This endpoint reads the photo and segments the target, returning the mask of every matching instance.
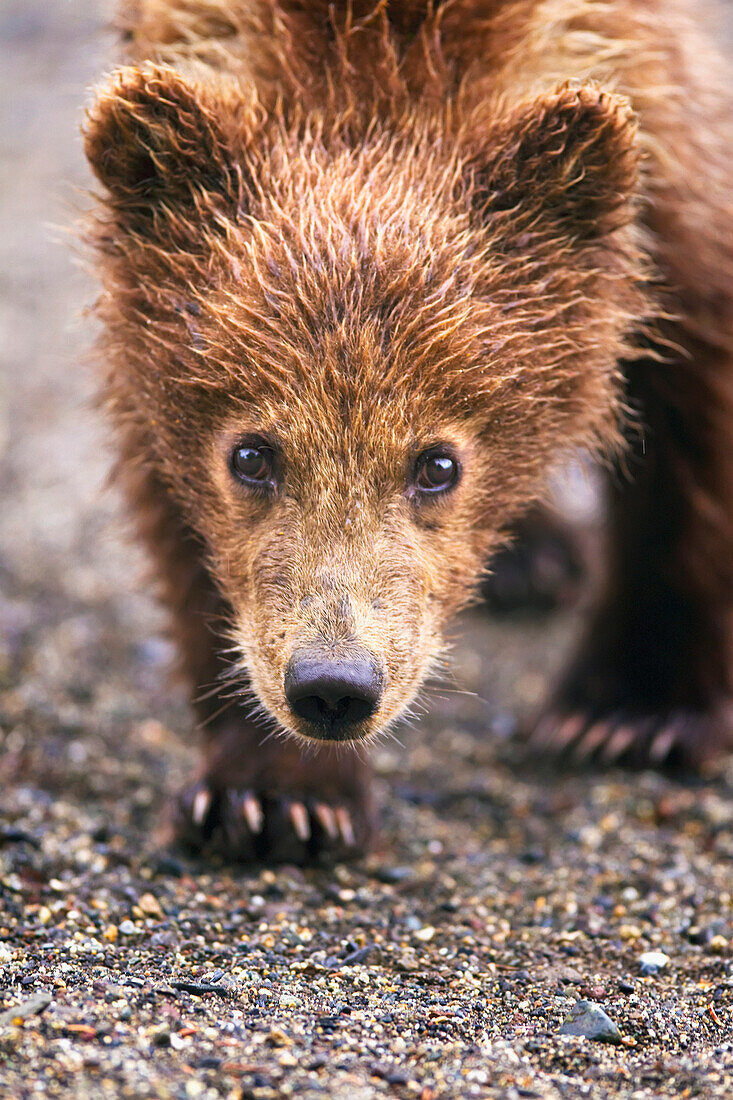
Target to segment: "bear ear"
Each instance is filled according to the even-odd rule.
[[[503,213],[518,229],[582,243],[599,240],[632,219],[638,172],[637,124],[627,100],[592,86],[566,87],[528,103],[488,127],[480,147],[469,154],[474,203],[485,221]]]
[[[205,90],[168,67],[147,66],[143,68],[129,67],[118,70],[89,111],[84,135],[86,155],[95,174],[107,190],[109,204],[126,228],[144,234],[163,232],[166,221],[172,227],[184,224],[185,215],[204,203],[211,215],[217,210],[234,219],[243,202],[242,168],[237,160],[247,143],[247,128],[252,113],[234,82],[218,80],[215,87]]]

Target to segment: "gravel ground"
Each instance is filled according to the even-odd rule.
[[[508,735],[516,717],[537,701],[575,631],[572,615],[531,623],[494,623],[478,612],[466,620],[455,658],[457,690],[434,692],[426,718],[375,754],[384,830],[379,848],[363,863],[324,870],[240,870],[189,861],[155,846],[155,829],[163,799],[184,779],[195,755],[184,700],[165,684],[169,654],[135,554],[122,537],[114,497],[103,489],[106,464],[103,427],[88,406],[90,324],[79,317],[94,289],[72,262],[66,233],[84,176],[78,131],[86,89],[110,55],[101,0],[5,0],[0,7],[0,105],[4,148],[0,157],[0,738],[0,1094],[4,1096],[267,1097],[575,1097],[731,1097],[733,1088],[733,761],[698,781],[680,782],[649,773],[566,774],[529,767]],[[604,1042],[559,1033],[563,1021],[578,999],[599,1004],[617,1027]]]

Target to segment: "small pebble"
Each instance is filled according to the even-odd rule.
[[[160,919],[164,919],[164,914],[157,899],[153,894],[148,892],[141,895],[138,900],[138,906],[144,915],[154,917]]]
[[[278,1047],[283,1047],[291,1045],[292,1040],[279,1028],[273,1028],[270,1032],[268,1038],[271,1045]]]
[[[0,1027],[5,1027],[24,1020],[41,1013],[50,1005],[52,998],[48,993],[38,993],[17,1005],[11,1007],[0,1014]]]
[[[559,1030],[559,1034],[585,1037],[596,1042],[604,1042],[618,1045],[623,1041],[618,1028],[600,1005],[588,1000],[579,1000],[573,1006],[563,1022]]]
[[[667,967],[670,960],[669,956],[660,951],[649,951],[642,954],[639,958],[639,964],[642,974],[649,976],[657,973],[661,970]]]
[[[386,866],[378,868],[375,873],[379,881],[389,884],[395,884],[407,881],[415,877],[415,871],[414,867],[397,865],[398,866]]]
[[[340,961],[340,965],[347,966],[352,966],[359,965],[365,962],[374,949],[374,945],[368,945],[354,951],[347,955],[344,959]]]

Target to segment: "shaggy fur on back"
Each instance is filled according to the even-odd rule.
[[[513,521],[541,491],[550,464],[580,445],[610,455],[621,448],[624,420],[645,422],[653,455],[622,490],[615,479],[613,571],[587,643],[539,729],[543,744],[623,757],[700,759],[729,740],[731,566],[733,270],[728,172],[733,128],[721,61],[700,29],[699,7],[680,0],[381,0],[132,0],[118,13],[127,64],[104,86],[90,112],[85,148],[104,191],[91,232],[103,282],[104,392],[119,442],[118,471],[142,537],[150,547],[189,679],[207,730],[206,772],[181,802],[184,835],[241,857],[314,854],[331,834],[312,806],[349,816],[347,847],[370,829],[362,766],[350,755],[303,761],[295,741],[259,748],[263,721],[304,739],[315,735],[285,696],[294,661],[371,662],[380,686],[378,709],[351,732],[367,740],[403,715],[440,655],[445,624],[475,592],[483,569]],[[232,447],[255,438],[273,458],[273,494],[247,493],[231,474]],[[461,477],[451,492],[429,499],[416,480],[423,458],[439,448],[453,459]],[[255,705],[252,719],[225,709],[228,673]],[[308,827],[280,826],[305,804]]]

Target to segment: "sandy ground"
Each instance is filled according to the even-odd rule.
[[[470,693],[436,692],[426,718],[375,754],[384,829],[378,850],[364,863],[325,870],[245,870],[203,865],[156,849],[152,835],[164,799],[185,777],[194,755],[184,700],[166,686],[167,649],[133,549],[124,541],[115,498],[105,489],[105,429],[88,403],[94,385],[87,354],[94,331],[80,313],[95,291],[73,259],[66,231],[88,185],[78,136],[86,90],[112,54],[101,0],[4,0],[0,5],[0,359],[0,1096],[305,1097],[660,1097],[733,1095],[733,770],[727,762],[703,780],[679,782],[649,773],[562,774],[528,767],[507,735],[516,715],[539,699],[574,630],[571,618],[498,625],[479,613],[468,620],[456,656],[456,685]],[[558,1034],[561,1021],[581,997],[599,1003],[620,1029],[616,1046]],[[646,976],[639,958],[653,949],[668,957],[662,970]]]

